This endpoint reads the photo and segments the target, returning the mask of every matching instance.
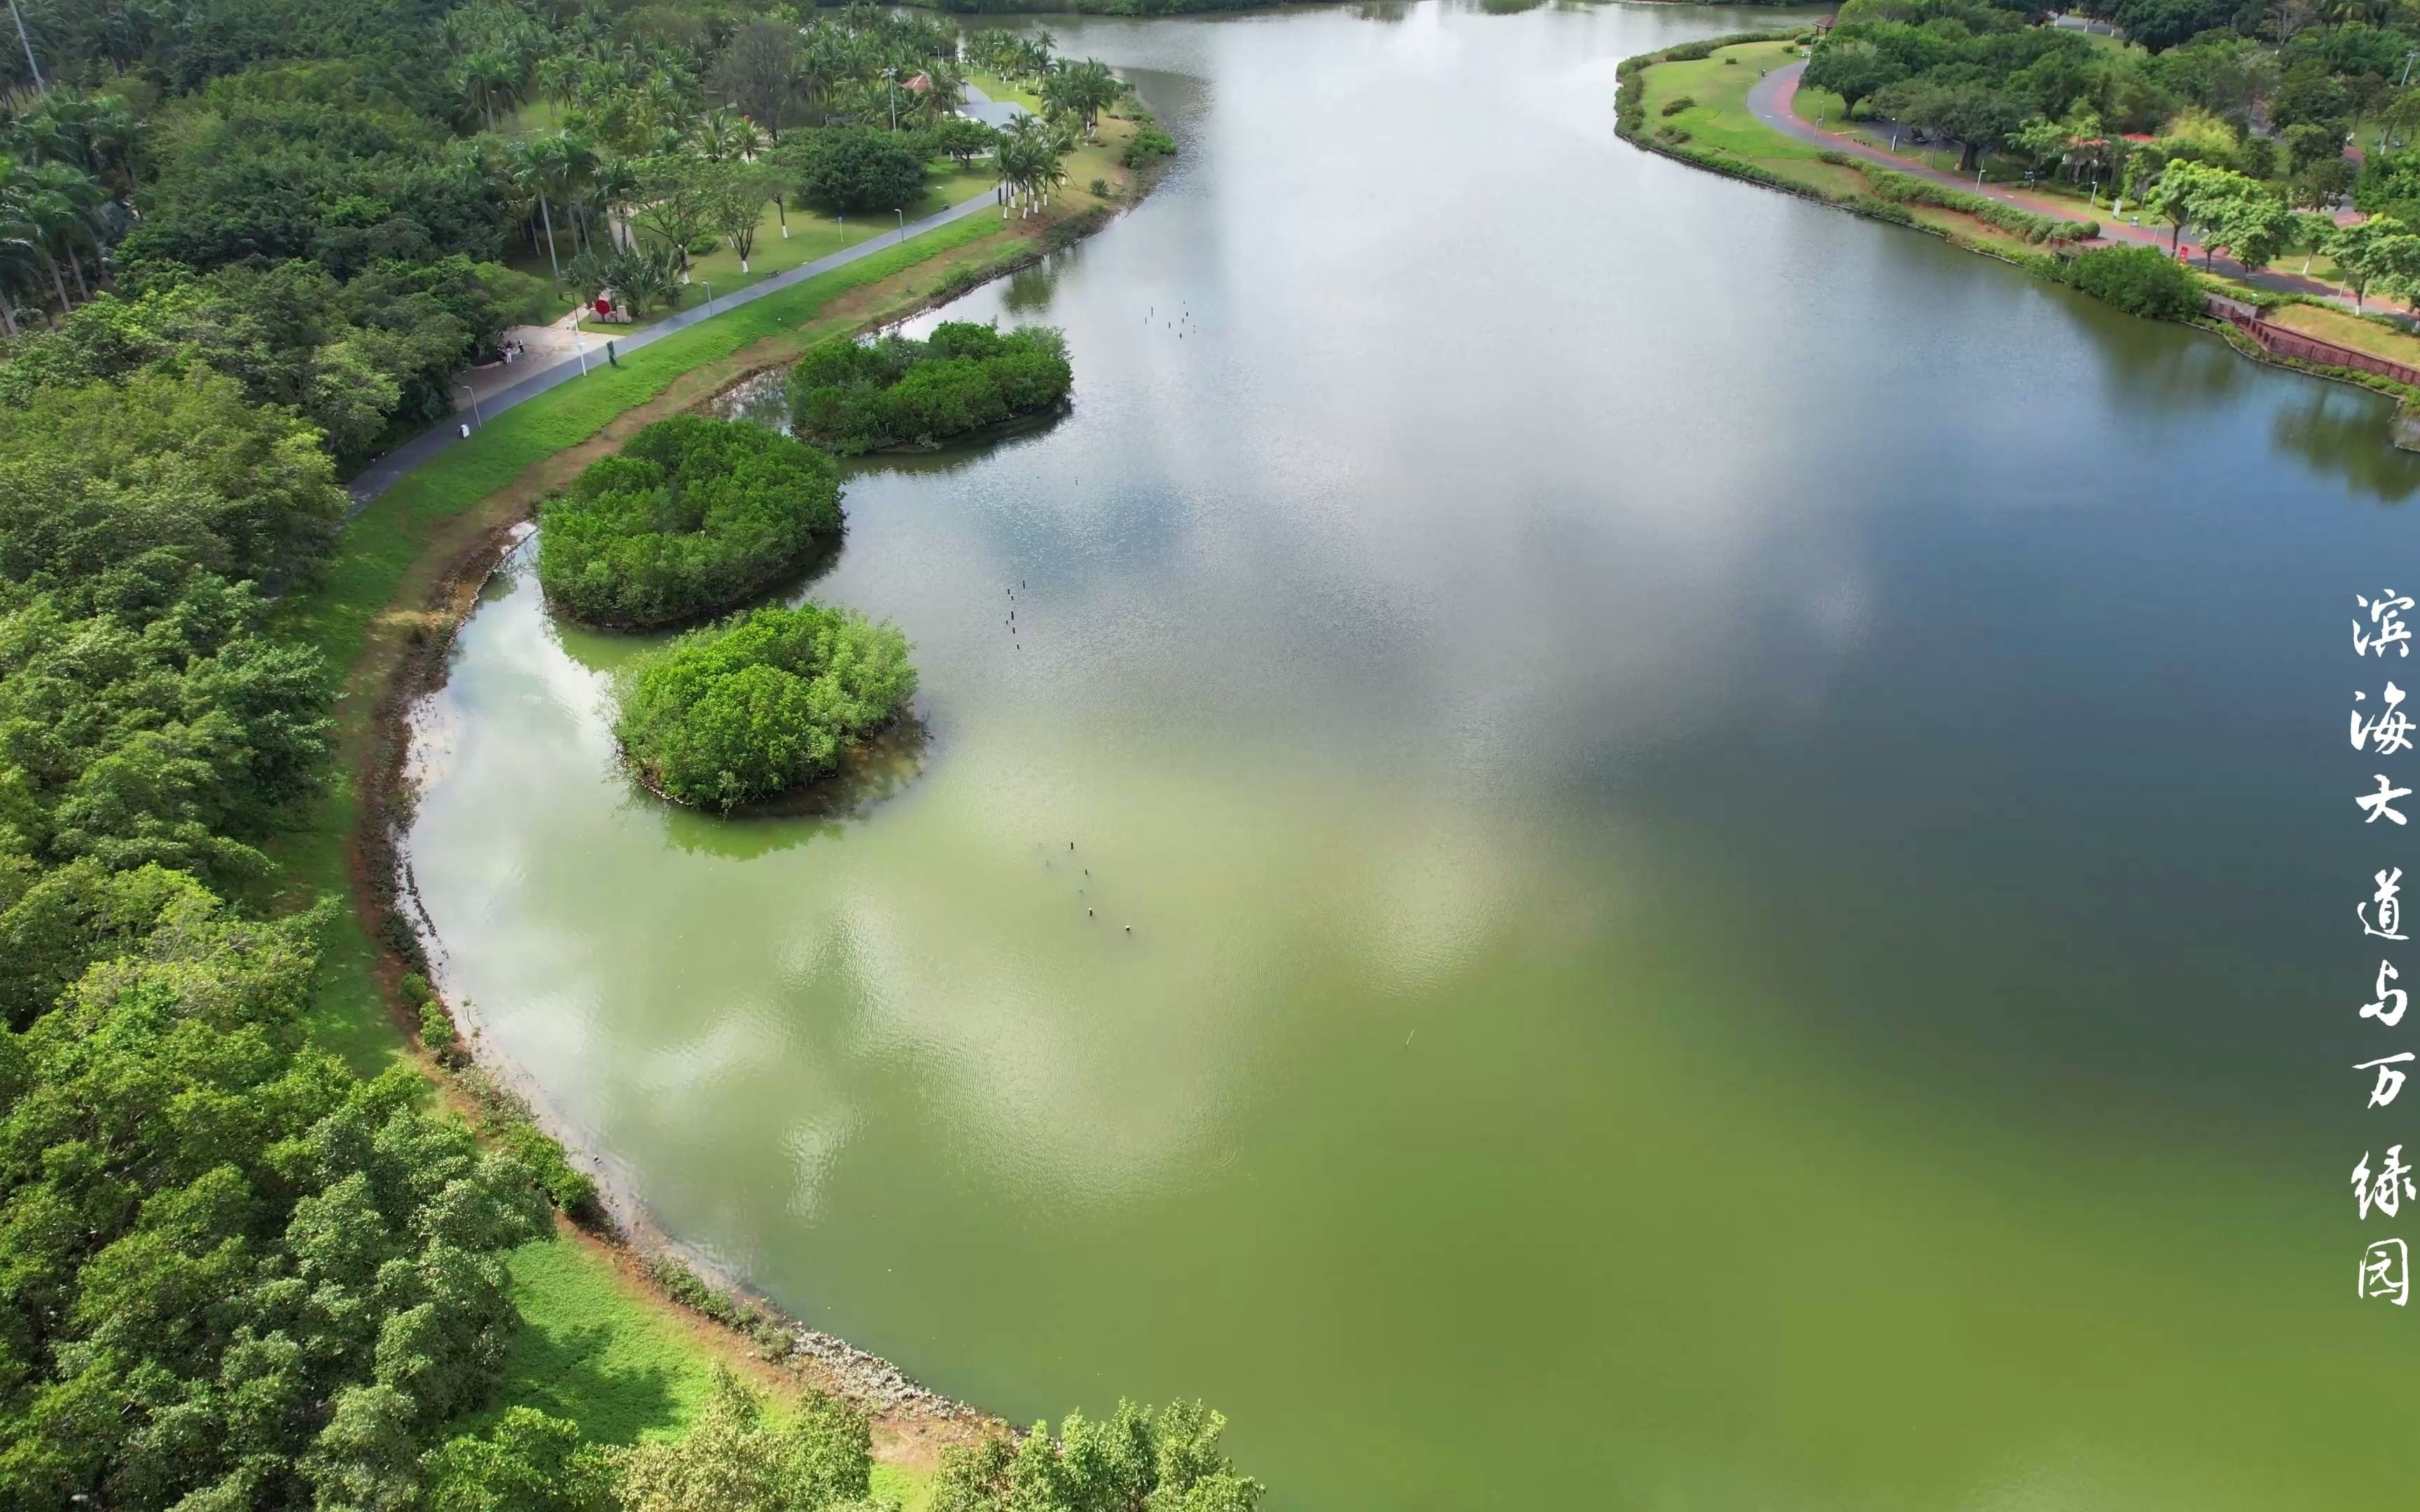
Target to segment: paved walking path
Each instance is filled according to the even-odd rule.
[[[611,339],[618,352],[628,352],[774,292],[788,287],[971,215],[999,208],[996,192],[986,193],[838,252]],[[445,447],[461,441],[460,418],[452,418],[405,442],[377,459],[348,485],[354,502],[350,514],[357,515],[403,476]],[[479,397],[476,425],[505,409],[581,377],[584,368],[605,364],[604,339],[592,335],[579,337],[582,349],[549,366],[537,368],[504,389]]]
[[[2068,202],[1988,184],[1979,187],[1971,179],[1905,159],[1854,136],[1825,129],[1805,119],[1794,111],[1794,99],[1805,63],[1793,63],[1773,70],[1751,86],[1747,98],[1750,113],[1761,123],[1803,142],[1838,151],[1962,192],[1979,194],[2029,212],[2071,220],[2085,214]],[[2266,270],[2251,271],[2223,255],[2214,259],[2218,270],[2259,287],[2308,296],[2351,310],[2354,302],[2334,286],[2317,280]],[[2163,228],[2130,225],[2105,210],[2099,216],[2103,239],[2169,249],[2167,234]],[[2205,250],[2188,239],[2180,243],[2188,255],[2199,259]]]

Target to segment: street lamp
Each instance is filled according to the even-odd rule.
[[[478,407],[475,390],[470,382],[463,380],[459,384],[470,398],[474,419],[474,425],[483,428],[484,423]]]
[[[17,0],[9,0],[9,5],[17,34],[23,49],[31,74],[38,92],[46,92],[47,86],[37,62]]]
[[[899,237],[904,241],[904,209],[894,208],[894,214],[899,218]]]
[[[575,352],[578,359],[581,376],[585,376],[584,347],[581,340],[581,312],[576,306],[570,317],[571,333],[574,337]]]

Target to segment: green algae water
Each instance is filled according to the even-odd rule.
[[[2339,745],[2350,693],[2383,677],[2349,652],[2352,594],[2418,584],[2420,462],[2388,450],[2383,400],[2244,363],[2205,335],[2134,321],[1980,257],[1633,151],[1611,134],[1619,58],[1763,19],[1735,11],[1555,7],[1505,15],[1428,2],[1176,23],[1051,22],[1063,50],[1125,68],[1186,147],[1161,190],[1091,242],[946,312],[1063,327],[1078,379],[1067,418],[987,449],[854,469],[846,544],[809,591],[899,623],[917,645],[922,722],[819,812],[728,824],[665,809],[616,771],[604,680],[637,644],[551,623],[523,565],[494,583],[427,719],[411,859],[451,992],[667,1227],[818,1324],[1012,1418],[1199,1394],[1233,1416],[1232,1448],[1282,1508],[2279,1509],[2407,1503],[2392,1425],[2420,1356],[2420,1317],[2353,1294],[2363,1244],[2345,1173],[2420,1126],[2362,1105],[2383,1030],[2355,1019],[2376,966],[2351,918],[2376,867],[2420,862],[2351,808],[2371,769]]]

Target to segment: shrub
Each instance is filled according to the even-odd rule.
[[[1691,138],[1691,134],[1686,129],[1668,124],[1657,128],[1655,134],[1658,139],[1677,145],[1688,142]]]
[[[1105,178],[1096,177],[1091,180],[1088,189],[1094,197],[1104,199],[1110,197],[1111,188]]]
[[[2202,313],[2205,301],[2201,288],[2190,272],[2153,246],[2102,247],[2080,254],[2067,267],[2064,279],[2074,287],[2128,313],[2150,318],[2184,320]]]
[[[1694,107],[1697,103],[1692,96],[1683,95],[1668,100],[1660,108],[1659,115],[1666,117],[1671,116]]]
[[[455,1026],[442,1004],[433,999],[421,1002],[416,1011],[420,1037],[424,1045],[442,1060],[456,1048],[458,1041]]]
[[[945,439],[1015,417],[1047,410],[1063,403],[1073,382],[1062,335],[1049,328],[1027,327],[1003,333],[985,324],[953,322],[939,325],[925,342],[891,336],[868,345],[838,340],[813,350],[794,369],[787,388],[796,435],[845,455],[878,449],[936,444]]]
[[[834,769],[848,749],[904,712],[917,683],[900,631],[850,611],[807,603],[796,609],[764,608],[678,638],[661,651],[639,659],[623,673],[617,735],[626,755],[651,789],[678,803],[730,807],[780,795]]]
[[[1876,197],[1900,204],[1918,204],[1967,213],[2032,242],[2063,241],[2098,231],[2097,223],[2088,229],[2072,222],[2019,209],[1981,195],[1942,186],[1911,175],[1886,170],[1873,170],[1868,176]]]
[[[801,202],[843,213],[884,211],[905,207],[922,195],[925,182],[923,158],[892,133],[870,128],[847,127],[814,130],[785,155],[794,170]]]
[[[796,565],[816,542],[842,528],[837,468],[814,449],[752,424],[685,416],[656,423],[638,432],[619,455],[596,463],[543,508],[536,573],[548,598],[580,619],[622,627],[658,626],[724,609],[750,596]]]
[[[1122,163],[1129,169],[1138,169],[1159,159],[1174,155],[1178,149],[1174,141],[1163,129],[1152,124],[1143,124],[1120,156]]]
[[[558,1211],[576,1221],[592,1222],[599,1213],[597,1190],[591,1179],[569,1164],[564,1146],[531,1122],[517,1119],[492,1126],[487,1131],[501,1148],[520,1159],[535,1178],[538,1185]]]
[[[667,1256],[658,1256],[649,1260],[649,1271],[655,1280],[674,1301],[728,1327],[752,1333],[768,1322],[756,1308],[711,1287],[681,1261]]]

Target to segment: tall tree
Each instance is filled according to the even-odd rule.
[[[801,36],[796,28],[769,20],[758,20],[737,28],[717,63],[715,77],[720,86],[737,107],[778,137],[800,91]]]

